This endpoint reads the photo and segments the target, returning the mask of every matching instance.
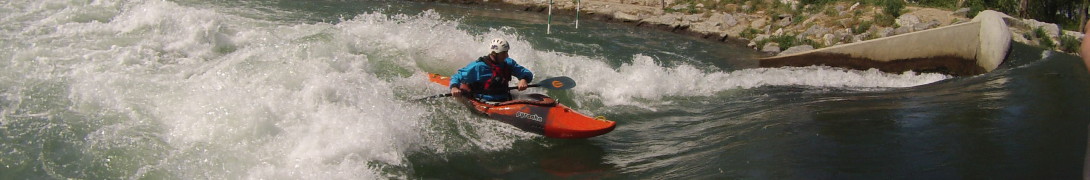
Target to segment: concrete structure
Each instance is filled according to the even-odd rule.
[[[981,12],[970,22],[934,29],[819,49],[792,54],[760,59],[760,67],[802,66],[821,65],[859,69],[866,69],[875,68],[888,72],[902,72],[910,70],[918,72],[937,72],[960,76],[982,74],[996,69],[1006,56],[1011,40],[1011,34],[1004,19],[1010,17],[1002,13],[988,10]]]

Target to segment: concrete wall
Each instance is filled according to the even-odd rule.
[[[996,69],[1006,55],[1010,41],[1010,33],[1003,19],[1006,15],[993,11],[983,11],[971,22],[923,31],[825,48],[793,54],[760,59],[761,67],[798,66],[823,65],[860,69],[876,68],[888,72],[900,72],[910,70],[920,72],[937,72],[955,75],[973,75],[985,73]]]

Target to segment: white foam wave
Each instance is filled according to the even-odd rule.
[[[579,79],[581,84],[591,84],[591,86],[576,86],[575,91],[595,96],[608,106],[617,105],[641,105],[636,99],[655,101],[668,96],[707,96],[723,90],[752,88],[764,86],[801,86],[851,88],[879,88],[916,86],[951,78],[943,74],[906,72],[899,74],[885,73],[874,69],[863,71],[818,66],[802,67],[768,68],[745,69],[728,72],[713,72],[707,73],[690,65],[683,64],[675,67],[664,67],[656,64],[650,56],[635,55],[632,63],[623,65],[615,70],[606,68],[601,64],[581,67],[569,72]]]
[[[428,27],[428,23],[449,23],[426,17],[419,20],[404,16],[387,19],[381,14],[362,15],[359,19],[339,24],[306,24],[284,25],[225,14],[212,9],[191,8],[164,1],[115,2],[98,1],[88,4],[61,2],[20,2],[15,4],[40,7],[4,20],[16,20],[28,25],[17,31],[4,31],[4,35],[26,43],[4,42],[6,54],[11,54],[8,68],[39,78],[67,82],[73,112],[93,117],[115,117],[120,119],[101,119],[81,120],[103,133],[87,139],[90,145],[124,143],[131,133],[114,133],[141,126],[142,134],[152,134],[166,145],[146,147],[152,151],[124,166],[140,169],[116,169],[117,174],[132,178],[165,176],[186,179],[212,178],[217,179],[371,179],[383,176],[374,163],[404,167],[406,154],[422,147],[427,110],[419,105],[398,99],[394,88],[398,83],[422,81],[382,75],[388,68],[377,62],[394,62],[373,54],[401,52],[386,49],[412,49],[413,44],[425,44],[430,42],[412,42],[417,34],[401,34],[402,40],[375,34],[379,32],[399,32],[395,29]],[[117,150],[125,146],[95,146],[88,153]],[[102,13],[78,14],[80,9],[106,8]],[[432,25],[452,29],[455,25]]]

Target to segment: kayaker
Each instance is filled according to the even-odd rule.
[[[512,100],[508,85],[511,78],[513,76],[519,79],[517,90],[522,91],[527,88],[528,82],[532,81],[533,73],[529,70],[520,65],[514,60],[508,56],[508,51],[510,47],[507,41],[501,38],[497,38],[492,40],[489,46],[490,51],[487,56],[483,56],[472,62],[451,76],[450,87],[451,94],[455,97],[461,97],[467,93],[472,97],[483,101],[500,102]]]

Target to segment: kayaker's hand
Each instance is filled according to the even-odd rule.
[[[518,82],[517,89],[520,91],[525,91],[523,90],[527,89],[528,85],[527,84],[527,80],[523,79],[520,79],[519,84]]]
[[[461,89],[460,89],[456,87],[452,87],[450,90],[451,93],[453,97],[460,97],[462,96],[462,92]]]

